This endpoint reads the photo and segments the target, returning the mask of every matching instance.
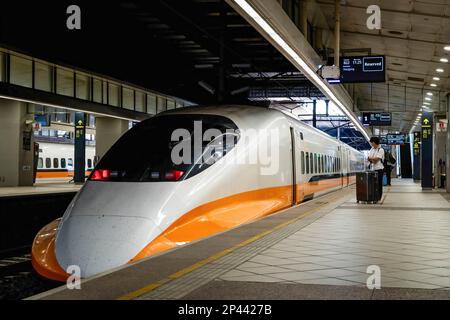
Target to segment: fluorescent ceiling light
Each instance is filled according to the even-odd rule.
[[[437,84],[433,83],[431,83],[430,86],[433,87],[437,87]]]
[[[449,51],[450,51],[450,45],[448,45],[444,47],[444,50]]]
[[[442,58],[441,57],[440,62],[447,63],[449,60],[446,58]]]
[[[430,92],[425,93],[429,96],[433,96],[433,94],[434,93]]]
[[[263,29],[266,34],[272,38],[272,40],[276,42],[280,48],[286,52],[300,67],[303,72],[318,86],[322,89],[325,94],[336,104],[357,127],[368,141],[370,139],[362,124],[359,122],[336,96],[324,81],[291,47],[266,21],[246,0],[233,0],[238,5]]]
[[[441,68],[437,68],[436,71],[440,73],[443,73],[444,71],[445,70]]]
[[[430,103],[428,102],[424,102],[425,105],[430,105]]]
[[[439,81],[441,79],[438,77],[433,77],[434,82],[435,81]]]
[[[432,101],[432,98],[426,97],[425,100],[430,101]]]

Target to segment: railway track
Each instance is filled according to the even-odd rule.
[[[42,278],[35,273],[31,264],[31,257],[29,253],[30,249],[29,247],[22,247],[2,252],[0,255],[0,300],[19,300],[51,289],[60,285],[60,283],[50,281]]]

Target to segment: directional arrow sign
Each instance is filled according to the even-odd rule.
[[[423,122],[425,123],[423,124],[429,124],[429,121],[426,117]]]

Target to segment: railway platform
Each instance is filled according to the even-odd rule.
[[[33,185],[35,186],[25,187],[4,187],[0,188],[0,197],[21,196],[27,196],[49,194],[60,193],[73,192],[77,192],[81,187],[81,185],[67,182],[40,182]]]
[[[420,185],[408,180],[393,180],[392,187],[385,187],[383,199],[377,204],[356,204],[354,186],[312,200],[298,206],[211,237],[82,281],[80,290],[69,290],[64,286],[33,296],[28,299],[136,299],[140,300],[165,299],[229,299],[233,300],[262,299],[450,299],[450,198],[447,194],[436,191],[422,191]],[[380,288],[368,287],[369,268],[379,268]]]

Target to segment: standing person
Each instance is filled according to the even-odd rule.
[[[370,169],[378,172],[378,182],[379,186],[378,191],[379,189],[378,201],[382,199],[383,177],[384,168],[383,163],[385,157],[384,150],[380,145],[380,141],[378,137],[373,137],[369,140],[372,147],[369,153],[368,158],[369,163],[370,162]]]
[[[387,185],[390,186],[391,186],[391,173],[392,169],[396,162],[396,159],[395,159],[390,151],[386,151],[385,156],[384,164],[386,176],[387,178]]]

